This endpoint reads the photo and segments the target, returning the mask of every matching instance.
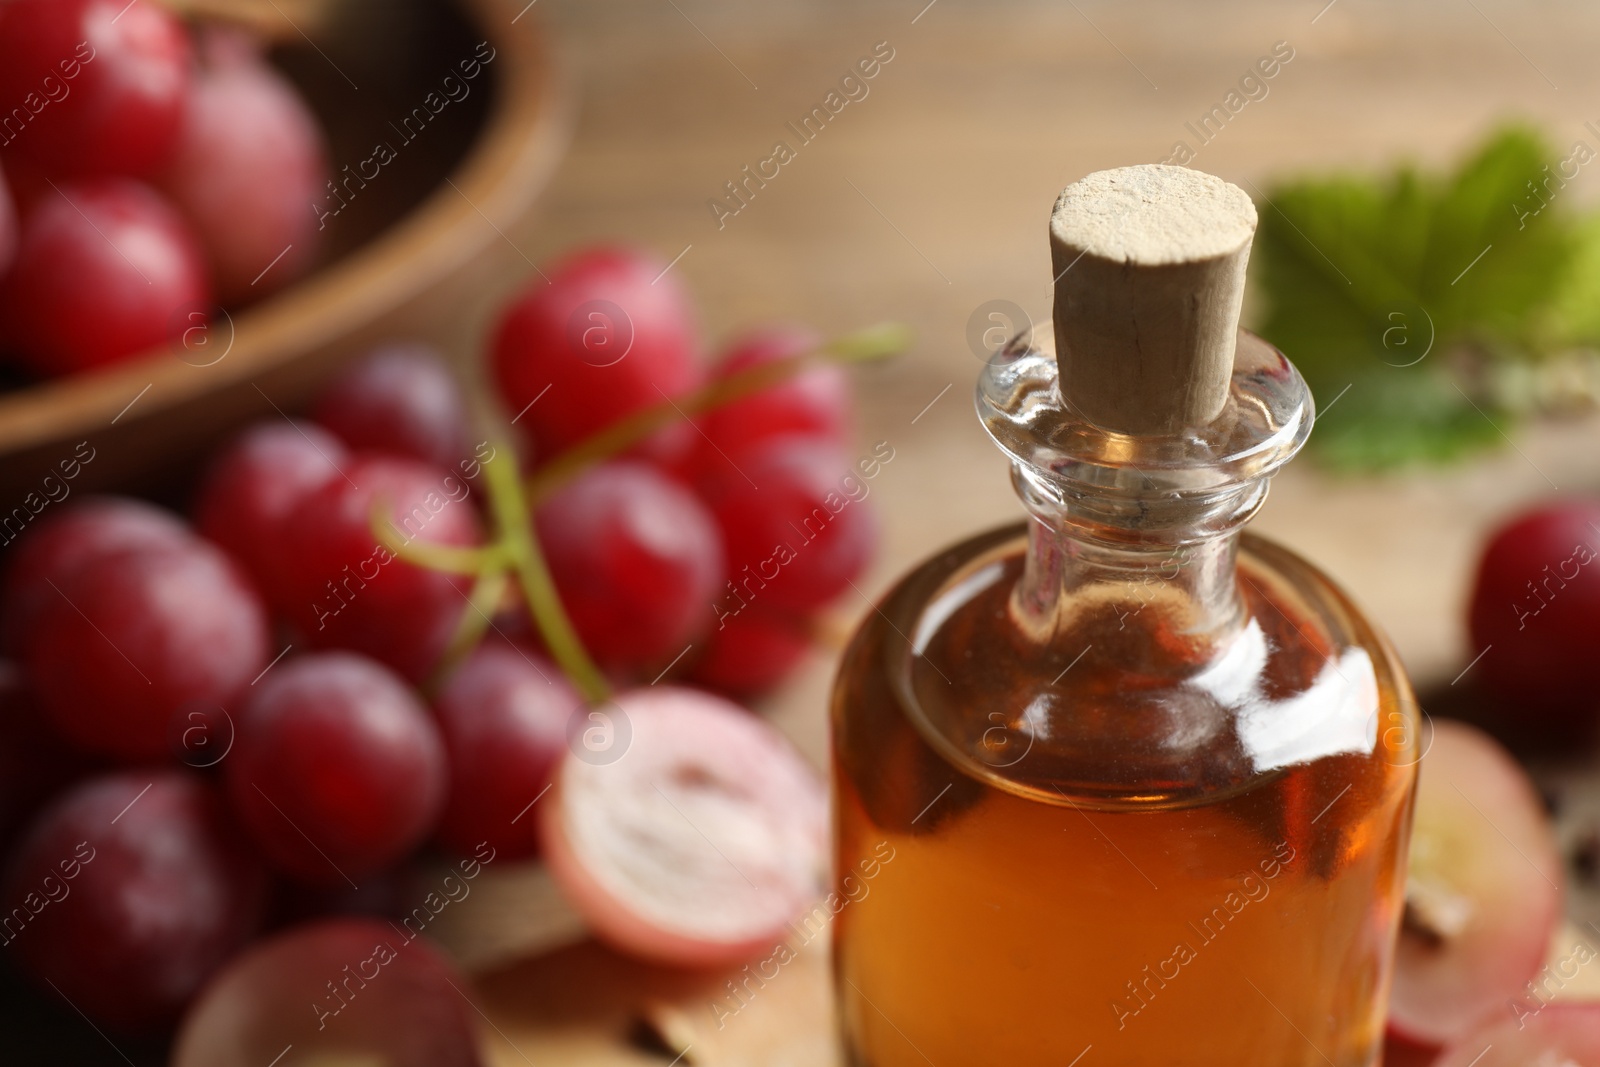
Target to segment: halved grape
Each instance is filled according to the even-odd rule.
[[[1500,746],[1473,727],[1437,719],[1432,742],[1421,769],[1412,837],[1405,912],[1390,1000],[1390,1023],[1402,1036],[1438,1045],[1463,1033],[1516,998],[1540,968],[1561,913],[1563,867],[1554,836],[1538,794],[1524,772]]]
[[[485,1061],[477,1040],[477,1018],[466,979],[427,941],[410,928],[370,920],[334,919],[296,927],[257,944],[237,958],[213,980],[187,1014],[176,1039],[171,1062],[176,1067],[378,1067],[480,1067]]]
[[[654,687],[629,691],[581,720],[550,797],[539,805],[551,871],[568,898],[597,934],[622,950],[676,965],[705,966],[743,960],[785,938],[786,925],[820,894],[825,873],[826,798],[816,774],[772,726],[720,697],[687,688]],[[587,744],[590,731],[603,733],[605,743]]]
[[[1555,1003],[1544,1006],[1538,1012],[1519,1019],[1504,1019],[1450,1045],[1435,1063],[1435,1067],[1600,1067],[1600,1003]]]

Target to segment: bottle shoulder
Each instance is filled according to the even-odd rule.
[[[1199,805],[1252,788],[1290,769],[1329,760],[1402,766],[1416,760],[1417,716],[1406,680],[1386,639],[1332,581],[1299,556],[1261,537],[1241,539],[1237,573],[1245,617],[1224,645],[1200,647],[1186,637],[1181,610],[1162,596],[1127,595],[1089,604],[1046,637],[1019,621],[1013,595],[1026,561],[1025,523],[979,535],[924,563],[901,581],[862,626],[845,661],[835,699],[836,743],[847,760],[850,746],[874,750],[873,725],[890,708],[918,735],[919,743],[976,782],[1049,802],[1108,808]]]

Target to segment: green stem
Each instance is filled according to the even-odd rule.
[[[911,329],[903,324],[883,323],[831,340],[813,351],[752,367],[711,383],[681,399],[669,398],[626,417],[557,456],[539,469],[527,482],[527,496],[536,504],[559,486],[596,463],[620,454],[669,424],[707,412],[786,380],[820,358],[846,364],[878,360],[904,351],[912,341]]]
[[[499,546],[514,567],[531,615],[555,661],[589,704],[600,704],[610,698],[610,686],[584,648],[561,603],[532,526],[532,518],[514,462],[500,459],[515,454],[503,443],[496,447],[496,458],[483,465],[490,502],[499,536]]]
[[[432,570],[475,576],[476,580],[465,610],[433,680],[437,680],[473,649],[491,624],[490,616],[503,597],[509,580],[507,570],[514,570],[533,620],[558,666],[591,705],[610,699],[609,683],[586,651],[562,605],[535,533],[529,502],[537,503],[556,487],[600,461],[622,453],[670,423],[704,413],[781,382],[819,359],[846,364],[880,359],[903,351],[911,344],[911,331],[902,324],[884,323],[834,339],[812,351],[743,370],[676,401],[671,399],[629,416],[552,460],[524,485],[513,461],[482,464],[497,536],[490,544],[472,547],[432,544],[404,538],[392,525],[386,500],[375,501],[369,524],[378,541],[398,558]],[[503,443],[494,454],[514,454]]]
[[[390,500],[380,496],[374,500],[369,515],[369,528],[382,546],[398,558],[423,568],[451,573],[476,576],[505,566],[508,562],[500,545],[460,546],[434,543],[404,537],[389,518],[392,511]]]
[[[503,600],[510,582],[506,569],[497,568],[479,573],[452,638],[423,690],[431,695],[440,683],[466,658],[482,639],[492,625],[492,616]]]

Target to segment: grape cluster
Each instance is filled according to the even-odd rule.
[[[862,572],[877,532],[863,502],[832,510],[823,502],[848,470],[849,382],[809,332],[783,326],[751,334],[703,372],[686,296],[650,256],[610,247],[577,255],[512,301],[493,336],[489,365],[523,452],[473,428],[464,395],[436,351],[414,342],[381,345],[331,379],[299,421],[276,415],[244,430],[213,457],[194,491],[191,521],[134,498],[83,497],[40,521],[8,555],[0,600],[0,842],[14,841],[0,896],[22,921],[0,928],[24,968],[108,1028],[133,1033],[168,1026],[234,952],[264,929],[354,909],[393,913],[390,889],[421,849],[478,865],[545,857],[571,902],[599,935],[632,952],[685,965],[735,960],[769,941],[818,891],[826,833],[824,792],[812,770],[770,725],[727,699],[768,690],[807,650],[813,616]],[[350,934],[346,919],[284,934],[227,967],[201,1005],[228,1003],[241,982],[270,1002],[284,984],[275,961],[317,958]],[[217,1039],[204,1012],[179,1045]],[[730,880],[723,852],[753,875]]]
[[[865,570],[878,536],[871,509],[825,502],[853,467],[844,450],[853,413],[848,379],[839,365],[819,364],[709,411],[701,419],[673,421],[616,462],[591,467],[538,505],[538,528],[579,636],[606,668],[648,678],[671,664],[701,684],[739,696],[754,696],[782,679],[802,655],[811,616]],[[735,341],[703,372],[696,363],[688,301],[665,264],[622,249],[602,248],[574,256],[511,305],[500,321],[493,344],[492,372],[536,465],[608,430],[642,410],[799,357],[819,346],[815,334],[795,326],[767,326]]]
[[[194,32],[161,4],[100,0],[8,0],[0,5],[0,116],[0,346],[14,363],[41,377],[69,374],[127,359],[167,340],[180,345],[223,304],[239,304],[260,297],[304,273],[317,250],[317,230],[309,205],[326,180],[326,155],[320,130],[295,89],[263,59],[257,46],[238,31],[206,26]]]

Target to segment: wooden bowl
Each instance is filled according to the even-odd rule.
[[[305,93],[325,131],[335,174],[368,158],[387,123],[400,121],[464,61],[494,52],[467,94],[406,142],[399,132],[388,134],[397,156],[326,225],[319,263],[312,272],[275,295],[176,337],[169,345],[113,367],[0,392],[0,545],[11,540],[50,499],[62,497],[61,463],[91,454],[64,491],[113,488],[159,492],[192,469],[209,448],[242,424],[301,406],[319,382],[367,346],[392,337],[434,338],[491,272],[521,274],[532,267],[502,233],[529,210],[565,148],[571,111],[562,73],[532,13],[519,17],[527,0],[341,0],[314,38],[286,42],[273,57]]]

